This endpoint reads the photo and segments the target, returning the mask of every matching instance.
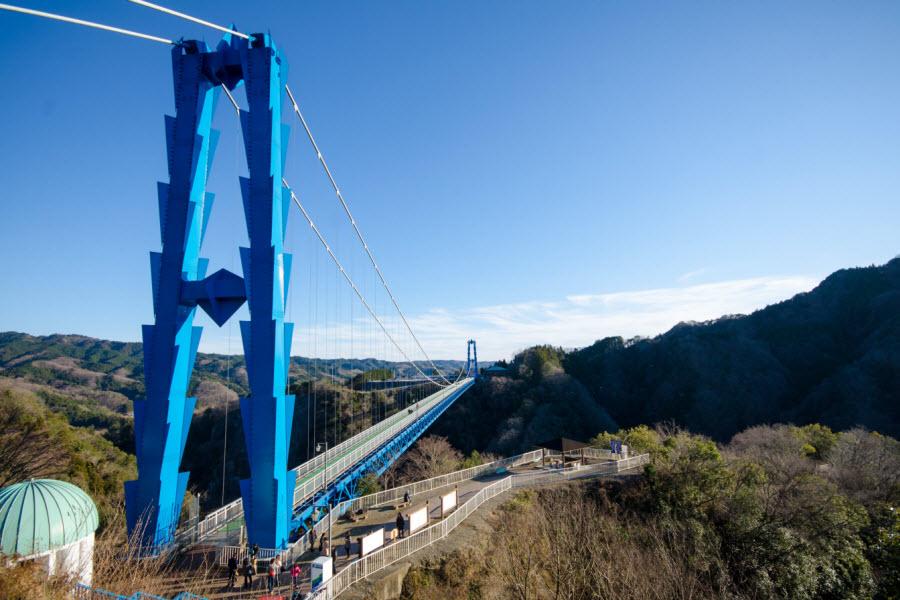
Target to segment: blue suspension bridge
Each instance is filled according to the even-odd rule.
[[[222,31],[223,37],[214,49],[199,40],[175,40],[66,16],[0,3],[0,9],[103,30],[170,45],[176,115],[164,117],[169,181],[157,183],[162,251],[150,253],[154,322],[143,326],[145,398],[134,402],[134,422],[138,477],[124,486],[129,534],[154,552],[172,545],[211,541],[235,523],[244,522],[249,543],[272,549],[284,548],[341,502],[356,497],[360,481],[369,474],[381,475],[439,416],[473,385],[478,373],[475,340],[468,340],[466,365],[451,381],[428,355],[387,282],[322,153],[287,81],[287,62],[268,33],[247,34],[142,0],[130,2]],[[284,245],[291,204],[297,208],[357,300],[413,376],[370,383],[363,391],[429,388],[434,391],[292,469],[288,464],[296,400],[288,391],[294,325],[286,319],[293,258]],[[239,401],[250,477],[240,481],[240,498],[188,524],[179,522],[190,475],[180,469],[197,400],[187,395],[203,328],[193,323],[199,306],[220,328],[246,303],[250,319],[239,321],[250,393]],[[382,318],[337,255],[286,178],[285,167],[290,128],[282,123],[285,101],[298,120],[372,270],[397,316],[393,325]],[[241,275],[222,269],[209,274],[209,260],[200,256],[215,198],[207,189],[207,180],[220,135],[211,126],[220,92],[226,96],[238,116],[249,175],[239,179],[249,245],[240,248]],[[411,352],[398,341],[397,330],[407,335],[416,351]],[[246,107],[241,106],[233,92],[243,86]]]

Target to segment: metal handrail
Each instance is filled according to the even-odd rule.
[[[300,465],[293,470],[297,475],[298,484],[294,491],[294,507],[306,500],[327,482],[335,478],[398,432],[413,422],[435,405],[460,388],[470,386],[473,380],[469,378],[447,387],[402,410],[364,431],[359,433],[324,453]],[[199,522],[182,530],[176,534],[176,540],[181,541],[203,540],[229,523],[243,515],[242,499],[238,498],[230,503],[210,513]],[[300,482],[301,477],[309,473],[313,474],[304,481]],[[334,457],[346,452],[349,448],[353,448],[336,461]],[[324,468],[326,462],[325,453],[328,457],[326,474]],[[311,473],[318,469],[318,473]]]
[[[445,537],[473,512],[487,501],[512,488],[512,477],[507,477],[482,489],[466,502],[459,506],[456,511],[442,521],[405,538],[396,541],[387,546],[351,563],[338,573],[317,592],[311,597],[315,600],[323,600],[336,597],[358,581]]]
[[[345,591],[353,584],[435,542],[445,537],[471,514],[487,501],[504,493],[510,489],[552,481],[561,478],[569,479],[577,477],[585,477],[626,471],[649,462],[649,454],[641,455],[605,464],[573,467],[548,471],[540,471],[533,474],[518,474],[507,477],[480,490],[471,498],[460,506],[446,519],[421,531],[354,561],[339,572],[312,596],[312,600],[332,600]]]
[[[495,472],[501,468],[518,466],[536,461],[542,456],[540,449],[442,475],[345,501],[335,505],[332,509],[336,515],[344,514],[348,511],[354,512],[361,509],[366,509],[403,498],[407,491],[413,496],[464,481],[471,480],[488,473]],[[294,557],[301,555],[311,547],[308,532],[283,551],[272,549],[261,549],[259,558],[272,558],[280,552],[285,563],[293,562]],[[237,546],[222,546],[218,554],[218,563],[225,566],[229,557],[236,556],[240,559],[246,554],[239,551]],[[312,528],[314,540],[328,529],[328,518],[320,519]]]
[[[536,450],[476,466],[397,487],[342,502],[335,506],[337,514],[343,514],[349,511],[354,512],[362,509],[366,509],[403,498],[407,492],[412,496],[457,483],[473,479],[488,473],[495,472],[500,468],[517,466],[530,463],[539,459],[541,455],[541,450]]]

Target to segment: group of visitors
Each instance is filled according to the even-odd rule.
[[[322,533],[318,542],[320,556],[327,556],[335,558],[339,556],[337,553],[337,548],[335,548],[335,555],[332,554],[331,542],[326,533]],[[350,532],[347,531],[344,536],[343,548],[344,550],[344,556],[349,559],[351,557],[352,547],[352,540]]]
[[[269,562],[266,572],[266,588],[270,594],[279,584],[279,580],[281,573],[290,572],[292,590],[298,590],[301,580],[301,567],[299,561],[288,567],[282,564],[281,556],[276,556]],[[258,574],[258,562],[259,546],[255,544],[251,547],[248,547],[248,551],[241,561],[240,568],[240,573],[243,577],[242,589],[253,589],[253,577]],[[227,561],[228,585],[231,588],[235,587],[238,573],[238,561],[236,556],[231,556]]]
[[[227,561],[228,581],[228,587],[232,588],[236,586],[237,578],[239,574],[243,577],[242,589],[253,589],[253,577],[259,574],[258,565],[259,546],[255,544],[248,547],[246,555],[241,559],[240,565],[236,556],[231,556]],[[299,563],[287,566],[283,565],[280,557],[276,556],[269,562],[265,572],[267,591],[271,593],[279,584],[279,578],[282,573],[289,572],[291,577],[291,585],[294,590],[299,588],[301,573],[301,567]],[[322,533],[318,540],[319,555],[332,557],[331,541],[326,533]],[[348,530],[344,536],[343,543],[344,555],[349,561],[352,551],[352,536]],[[405,520],[402,513],[398,511],[396,521],[399,536],[403,538],[405,527]],[[311,550],[315,541],[315,530],[309,529],[309,545]],[[404,495],[404,504],[408,505],[411,501],[411,497],[408,491]]]

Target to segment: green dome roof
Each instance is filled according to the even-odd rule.
[[[81,539],[93,533],[99,525],[98,513],[92,499],[79,488],[69,483],[54,480],[42,479],[19,483],[0,489],[0,554],[27,556],[52,550]]]

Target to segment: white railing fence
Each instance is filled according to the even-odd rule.
[[[468,378],[445,388],[393,415],[364,431],[357,434],[292,470],[297,473],[297,484],[294,491],[294,507],[298,505],[322,488],[324,484],[335,478],[442,401],[450,395],[468,387],[474,380]],[[197,524],[184,528],[176,534],[176,540],[183,543],[203,540],[227,524],[243,515],[242,502],[240,498],[208,514]],[[327,462],[327,474],[324,468]]]
[[[342,502],[335,506],[335,512],[340,515],[348,511],[352,513],[402,499],[407,492],[413,497],[417,495],[457,483],[474,479],[483,475],[496,473],[499,468],[510,468],[533,462],[540,459],[542,451],[536,450],[476,466],[397,487]]]
[[[483,488],[442,521],[406,538],[397,541],[365,557],[355,560],[338,573],[322,588],[312,596],[313,600],[332,600],[345,591],[353,584],[445,537],[471,514],[487,501],[500,495],[511,489],[562,480],[596,476],[627,471],[643,465],[649,462],[649,454],[643,454],[638,456],[602,464],[553,470],[543,470],[533,473],[512,475]]]
[[[226,566],[229,559],[233,557],[237,559],[238,566],[240,565],[244,557],[249,557],[249,549],[245,546],[222,546],[217,549],[218,563],[221,566]],[[281,555],[284,551],[276,549],[264,548],[260,548],[256,556],[257,560],[262,561],[269,561],[277,556]]]
[[[454,472],[345,501],[332,508],[332,519],[348,511],[355,512],[402,499],[407,491],[413,496],[461,482],[471,480],[483,475],[496,473],[500,468],[510,468],[537,461],[542,456],[539,449]],[[283,563],[291,562],[311,548],[319,538],[328,528],[328,516],[318,521],[312,528],[313,536],[308,532],[289,546],[283,553]],[[236,551],[218,552],[218,561],[220,565],[225,566],[229,557],[235,555]],[[225,546],[221,547],[240,549],[236,546]],[[238,560],[247,553],[243,552]]]
[[[513,476],[513,487],[526,487],[541,483],[547,483],[557,480],[566,480],[614,474],[629,470],[643,465],[649,462],[649,453],[630,458],[593,465],[571,467],[517,474]]]
[[[467,517],[485,502],[511,489],[511,477],[507,477],[482,489],[444,520],[408,537],[396,541],[382,549],[351,563],[333,577],[328,583],[312,597],[316,600],[323,600],[336,597],[356,582],[445,537]]]

